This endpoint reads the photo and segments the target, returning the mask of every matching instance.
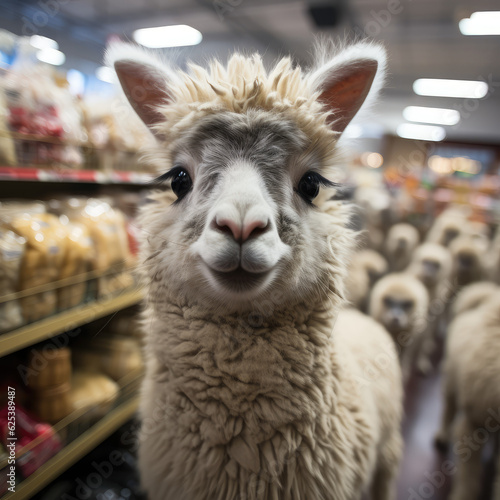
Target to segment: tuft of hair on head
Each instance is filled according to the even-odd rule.
[[[361,109],[370,107],[383,84],[385,76],[386,56],[382,46],[369,42],[359,42],[352,45],[339,45],[323,42],[317,46],[315,64],[310,71],[294,66],[289,58],[282,58],[267,72],[258,54],[248,57],[235,53],[225,66],[214,60],[207,69],[189,63],[187,72],[180,71],[150,52],[133,45],[122,43],[112,44],[107,51],[106,63],[115,69],[123,89],[133,108],[156,135],[163,133],[173,138],[181,129],[192,125],[192,120],[205,114],[227,111],[243,113],[252,108],[289,115],[311,138],[339,136],[348,124]]]

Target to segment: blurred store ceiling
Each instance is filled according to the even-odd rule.
[[[397,126],[404,121],[402,111],[407,105],[416,105],[459,109],[462,119],[457,125],[446,127],[447,139],[500,143],[500,36],[464,36],[459,32],[458,21],[476,11],[500,10],[499,0],[343,0],[318,2],[311,0],[34,0],[0,0],[0,27],[21,35],[41,34],[56,39],[67,57],[65,67],[91,73],[102,63],[102,54],[107,40],[116,35],[130,40],[133,31],[139,28],[186,23],[203,33],[203,41],[199,46],[164,50],[171,51],[181,60],[189,58],[199,61],[216,54],[224,59],[236,47],[248,52],[258,50],[269,60],[283,54],[291,54],[300,62],[309,62],[314,35],[320,34],[341,39],[367,35],[384,43],[389,53],[389,80],[370,129],[374,134],[380,133],[380,123],[387,132],[394,133]],[[424,77],[475,80],[487,80],[491,90],[485,98],[475,101],[457,99],[416,96],[411,89],[415,79]],[[319,20],[325,19],[330,26],[318,28],[311,14],[311,7]]]

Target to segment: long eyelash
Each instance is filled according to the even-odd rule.
[[[165,173],[161,174],[160,176],[156,178],[151,181],[151,184],[155,186],[161,186],[167,181],[173,178],[179,171],[183,169],[183,167],[177,165]]]
[[[329,180],[319,174],[315,172],[314,173],[314,174],[317,179],[322,186],[326,188],[337,188],[341,186],[340,184]]]

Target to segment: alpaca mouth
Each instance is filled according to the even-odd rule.
[[[269,276],[271,272],[271,270],[256,273],[247,271],[240,267],[232,271],[226,272],[218,271],[209,267],[211,273],[215,278],[218,284],[234,292],[244,292],[257,287],[262,286]]]

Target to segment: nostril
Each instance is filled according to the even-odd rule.
[[[241,236],[241,228],[239,224],[232,220],[228,218],[217,218],[217,217],[213,220],[212,225],[213,229],[226,233],[232,236],[235,240],[239,240]]]
[[[257,237],[265,232],[269,229],[270,225],[268,220],[264,220],[254,220],[244,224],[242,232],[242,241],[246,241],[248,239]]]

